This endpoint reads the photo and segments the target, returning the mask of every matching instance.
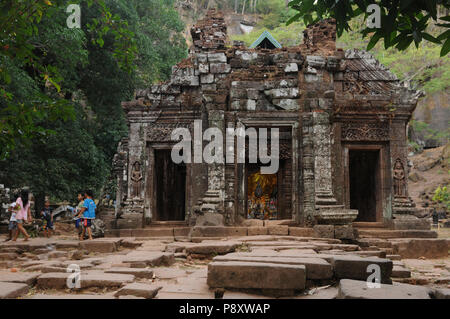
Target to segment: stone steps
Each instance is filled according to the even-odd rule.
[[[358,237],[365,238],[380,238],[384,239],[401,238],[437,238],[438,234],[434,231],[426,230],[401,230],[369,229],[365,228],[363,229],[357,229]]]

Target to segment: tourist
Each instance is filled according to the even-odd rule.
[[[81,217],[77,215],[79,215],[84,204],[84,193],[83,191],[79,191],[77,194],[77,198],[79,202],[75,210],[75,216],[74,218],[75,222],[75,226],[78,232],[78,237],[80,240],[84,239],[80,236],[82,236],[82,228],[83,230],[82,221],[83,221]]]
[[[4,241],[8,241],[12,240],[17,230],[17,224],[16,217],[17,211],[21,208],[17,205],[16,201],[19,196],[16,194],[14,194],[12,203],[9,205],[8,210],[9,211],[11,215],[10,214],[9,226],[8,224],[9,237]]]
[[[29,194],[28,190],[23,189],[25,190],[22,190],[20,196],[17,198],[16,203],[20,208],[17,212],[15,218],[16,216],[16,221],[18,229],[12,241],[16,241],[18,236],[19,236],[19,232],[23,234],[25,238],[24,241],[28,241],[30,236],[28,234],[24,227],[24,223],[27,221],[30,222],[32,221],[31,214],[30,203],[29,198]]]
[[[95,214],[96,206],[95,202],[93,200],[93,192],[89,190],[87,190],[84,195],[85,199],[83,205],[80,212],[78,216],[83,218],[83,223],[82,221],[83,229],[82,234],[80,240],[84,240],[84,236],[87,230],[87,232],[88,236],[91,241],[92,239],[92,232],[91,228],[92,222],[95,218]]]
[[[45,206],[43,210],[41,211],[41,215],[46,224],[44,226],[44,235],[48,238],[50,238],[53,231],[54,231],[53,216],[52,210],[50,207],[50,203],[47,199],[47,201],[45,201]]]

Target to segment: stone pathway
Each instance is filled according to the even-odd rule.
[[[152,239],[127,237],[121,238],[106,238],[82,242],[61,237],[49,239],[37,238],[27,242],[0,242],[0,298],[67,299],[87,298],[92,299],[166,298],[183,299],[208,299],[217,297],[227,299],[255,298],[368,298],[450,298],[450,259],[448,255],[448,240],[436,239],[395,239],[363,238],[348,244],[336,239],[274,235],[258,235],[221,239],[195,239],[196,242],[176,241],[172,238]],[[375,290],[367,288],[368,265],[379,265],[381,272],[381,288]],[[79,289],[75,284],[76,274],[68,272],[68,268],[81,270]],[[67,288],[71,282],[75,288]]]

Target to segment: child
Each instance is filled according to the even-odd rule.
[[[41,211],[41,215],[46,223],[46,224],[44,227],[44,233],[47,238],[50,238],[52,233],[54,229],[53,220],[53,215],[52,210],[50,207],[50,203],[47,199],[47,201],[45,201],[45,208]]]
[[[9,205],[8,210],[11,214],[8,227],[9,233],[9,237],[4,241],[8,241],[12,240],[17,230],[17,225],[16,214],[20,207],[16,202],[16,201],[19,196],[18,194],[15,194],[13,198],[13,202]]]
[[[78,216],[83,206],[84,202],[84,192],[80,191],[79,191],[77,195],[77,198],[79,202],[75,210],[75,216],[74,218],[75,222],[75,226],[78,232],[78,236],[80,240],[84,240],[81,237],[83,228],[82,225],[82,218]]]
[[[81,240],[83,240],[86,231],[86,229],[90,240],[92,240],[92,233],[91,226],[92,220],[96,219],[95,218],[95,214],[96,206],[94,201],[93,200],[93,195],[92,191],[88,190],[84,193],[85,198],[84,202],[78,217],[83,217],[83,228],[82,235],[80,239]]]

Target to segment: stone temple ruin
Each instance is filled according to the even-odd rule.
[[[421,93],[407,88],[368,52],[351,49],[346,51],[336,48],[336,26],[334,20],[328,19],[305,28],[303,44],[295,47],[249,49],[243,46],[229,46],[223,16],[219,12],[212,10],[191,29],[193,44],[188,58],[173,67],[171,78],[168,82],[137,91],[134,100],[122,104],[129,125],[129,136],[121,141],[113,163],[118,185],[115,230],[143,228],[158,225],[202,226],[263,226],[267,220],[282,220],[285,225],[314,229],[320,236],[353,239],[353,225],[363,225],[398,230],[430,230],[430,224],[413,216],[415,206],[408,193],[407,126]],[[275,174],[260,174],[261,163],[251,163],[247,157],[245,163],[174,163],[171,159],[171,149],[178,142],[170,139],[174,128],[187,128],[194,137],[194,120],[200,120],[203,130],[214,127],[225,133],[227,127],[279,128],[279,171]],[[255,227],[252,234],[259,234]]]

